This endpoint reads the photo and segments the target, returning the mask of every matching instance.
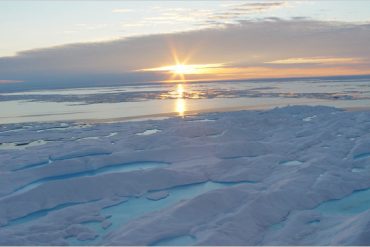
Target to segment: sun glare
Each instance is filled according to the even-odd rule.
[[[222,64],[182,64],[181,63],[177,64],[168,66],[164,66],[155,68],[143,69],[139,71],[151,71],[166,72],[173,75],[175,77],[183,77],[184,75],[201,74],[210,74],[216,69],[218,69],[224,65]]]
[[[190,74],[195,72],[195,68],[192,67],[194,66],[189,65],[180,64],[176,65],[171,68],[170,69],[171,72],[175,74]]]
[[[214,71],[224,67],[224,64],[219,63],[207,64],[189,64],[190,59],[194,52],[190,52],[186,55],[182,55],[181,59],[178,52],[173,45],[170,45],[170,49],[173,59],[173,64],[159,67],[141,69],[136,71],[157,72],[163,72],[169,74],[169,79],[165,81],[175,81],[186,82],[187,80],[186,76],[189,75],[196,75],[213,74]]]

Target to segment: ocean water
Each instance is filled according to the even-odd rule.
[[[83,120],[88,121],[107,121],[156,118],[171,116],[184,116],[203,112],[226,111],[249,109],[270,109],[278,106],[297,105],[320,105],[333,106],[341,108],[367,108],[370,104],[370,77],[344,77],[342,78],[317,78],[278,80],[241,81],[194,83],[158,83],[124,86],[45,90],[6,92],[0,92],[0,124],[28,122],[63,121]]]

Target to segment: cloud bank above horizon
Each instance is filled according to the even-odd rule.
[[[228,12],[207,13],[207,25],[193,30],[141,35],[100,42],[76,43],[22,51],[13,56],[0,56],[0,80],[4,83],[19,81],[31,83],[87,83],[98,82],[115,83],[120,82],[124,83],[152,81],[164,81],[170,78],[169,72],[160,68],[169,68],[177,63],[189,64],[203,69],[186,74],[187,80],[217,80],[262,78],[319,76],[369,74],[370,68],[370,48],[367,43],[370,38],[370,22],[316,20],[311,18],[293,17],[287,19],[268,17],[246,20],[242,18],[247,13],[264,12],[289,6],[286,2],[275,1],[273,2],[260,2],[234,3],[227,6]],[[181,19],[180,8],[173,13],[152,21]],[[110,10],[112,15],[130,13],[134,10],[127,8],[115,8]],[[202,9],[197,15],[205,14]]]

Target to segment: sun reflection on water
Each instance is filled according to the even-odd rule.
[[[183,98],[184,92],[184,86],[181,84],[177,84],[177,86],[176,90],[178,98]]]
[[[184,117],[186,109],[186,103],[184,97],[184,88],[183,84],[177,84],[176,90],[177,96],[176,94],[175,110],[178,114],[178,116]]]
[[[177,100],[176,98],[175,109],[175,110],[178,114],[178,116],[184,117],[186,109],[186,104],[185,99],[179,98]]]

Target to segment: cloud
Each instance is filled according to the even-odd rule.
[[[304,57],[302,58],[291,58],[279,60],[271,61],[272,62],[267,62],[265,63],[272,64],[331,64],[329,65],[336,64],[358,64],[364,62],[362,58],[341,57]]]
[[[212,11],[207,9],[185,8],[167,8],[163,7],[161,8],[156,8],[157,15],[149,16],[144,18],[141,22],[147,24],[145,25],[151,26],[161,24],[167,24],[175,25],[187,23],[192,23],[197,25],[192,26],[192,29],[197,29],[197,26],[207,24],[207,21],[213,13]]]
[[[90,25],[92,24],[79,23],[81,24],[76,24],[76,27],[79,31],[84,30],[94,30],[106,28],[109,25],[105,24],[98,24]]]
[[[370,47],[367,43],[370,39],[370,24],[354,24],[335,22],[326,22],[300,19],[290,20],[275,19],[262,21],[242,21],[236,25],[227,25],[222,28],[210,28],[201,30],[168,34],[149,35],[129,38],[107,42],[77,44],[20,52],[17,56],[0,58],[0,80],[19,80],[29,82],[50,84],[63,82],[71,84],[99,82],[112,83],[125,83],[141,81],[155,81],[165,79],[167,74],[160,72],[137,72],[140,70],[171,65],[175,63],[174,52],[180,61],[187,60],[187,64],[224,64],[224,74],[213,76],[225,78],[236,76],[254,77],[285,76],[304,74],[315,76],[315,70],[321,75],[326,74],[333,74],[354,73],[363,74],[370,71]]]
[[[232,7],[232,11],[239,12],[255,12],[266,11],[275,8],[284,6],[287,3],[283,2],[260,2],[258,3],[250,3],[242,4],[233,8]]]
[[[113,8],[112,13],[126,13],[134,11],[132,9],[122,8],[116,8],[118,9],[114,9]]]
[[[217,13],[215,13],[209,18],[219,23],[221,23],[228,20],[236,23],[238,22],[240,18],[245,18],[252,14],[257,13],[265,12],[271,10],[285,6],[287,6],[287,2],[282,1],[279,1],[275,2],[266,2],[250,3],[238,4],[230,6],[229,7],[226,11],[221,12]]]
[[[184,8],[162,7],[158,6],[154,8],[158,15],[144,18],[141,22],[147,25],[163,24],[192,23],[196,25],[191,29],[198,29],[195,27],[216,27],[233,23],[239,23],[240,20],[250,17],[251,14],[264,12],[289,5],[284,1],[275,1],[273,2],[265,2],[234,4],[222,6],[222,10],[216,9],[214,10],[198,8]]]

